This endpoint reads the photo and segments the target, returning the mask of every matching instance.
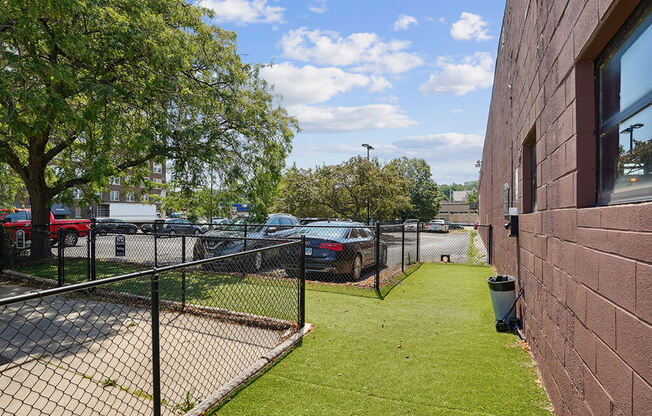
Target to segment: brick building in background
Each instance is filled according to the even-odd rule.
[[[493,262],[498,272],[514,275],[525,290],[524,300],[519,307],[526,335],[557,414],[587,415],[652,415],[652,177],[652,1],[598,0],[508,0],[499,45],[495,78],[480,175],[479,222],[493,225]],[[503,227],[510,206],[518,211],[519,233],[513,238]]]

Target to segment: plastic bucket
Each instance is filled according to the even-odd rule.
[[[496,321],[501,320],[510,309],[515,299],[515,279],[513,276],[503,275],[498,275],[487,278],[494,314]],[[510,314],[505,321],[506,322],[516,318],[515,308]]]

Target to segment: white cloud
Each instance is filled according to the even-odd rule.
[[[387,104],[374,104],[370,105],[347,107],[315,106],[301,105],[288,106],[288,111],[298,119],[301,129],[305,132],[336,132],[395,128],[408,127],[417,123],[401,112],[398,106]]]
[[[200,0],[200,5],[209,9],[212,9],[215,13],[215,19],[219,22],[233,22],[244,25],[250,23],[283,23],[283,13],[285,9],[281,7],[268,5],[267,0]]]
[[[312,104],[324,102],[336,95],[349,91],[353,88],[370,86],[371,91],[375,85],[383,82],[360,74],[346,72],[336,67],[326,67],[320,68],[309,65],[297,67],[287,61],[270,67],[266,67],[261,70],[261,76],[270,83],[274,85],[275,92],[283,96],[285,105],[306,104]]]
[[[457,108],[453,109],[450,111],[457,113],[462,113],[463,111],[463,109]]]
[[[314,0],[308,7],[310,11],[311,11],[318,14],[323,14],[327,9],[326,4],[326,0]]]
[[[488,40],[492,38],[487,32],[487,24],[480,15],[472,14],[464,11],[461,15],[459,20],[452,24],[450,32],[452,37],[457,40],[469,40],[473,39],[478,40]]]
[[[493,80],[493,66],[494,62],[491,54],[484,52],[478,52],[471,56],[464,57],[460,64],[448,57],[439,57],[437,64],[442,70],[431,75],[428,81],[420,86],[419,91],[423,94],[446,93],[450,92],[457,95],[463,95],[477,89],[486,88],[491,87]]]
[[[385,77],[373,75],[371,77],[371,84],[369,88],[370,93],[371,92],[382,92],[392,87],[392,84]]]
[[[436,151],[438,153],[442,150],[455,150],[458,152],[472,148],[482,148],[484,140],[483,136],[476,134],[466,134],[455,132],[450,132],[446,133],[441,133],[419,136],[413,136],[404,138],[394,142],[397,147],[405,151],[410,151],[420,153]]]
[[[376,33],[354,33],[345,38],[336,32],[315,30],[311,31],[303,28],[292,30],[282,37],[281,44],[283,55],[288,58],[322,65],[345,66],[353,66],[354,71],[366,71],[380,73],[401,73],[423,64],[423,60],[416,54],[404,51],[410,47],[410,42],[396,40],[384,41]]]
[[[394,23],[393,26],[394,31],[397,31],[406,30],[412,25],[417,25],[418,23],[417,19],[415,17],[403,14],[401,14]]]

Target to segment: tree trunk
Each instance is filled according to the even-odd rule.
[[[27,187],[30,197],[31,212],[32,216],[31,225],[31,259],[46,259],[51,257],[50,238],[50,200],[44,179],[35,183],[31,183]]]

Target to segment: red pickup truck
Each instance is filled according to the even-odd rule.
[[[52,243],[56,245],[58,238],[58,232],[61,227],[65,230],[65,237],[64,241],[66,246],[76,246],[79,237],[87,236],[90,229],[90,220],[84,219],[65,219],[59,220],[54,218],[54,214],[50,213],[50,238]],[[22,229],[27,231],[26,239],[32,239],[29,231],[31,228],[31,210],[27,209],[17,209],[13,210],[5,209],[0,209],[0,222],[3,226],[13,230],[14,234],[17,230]]]

